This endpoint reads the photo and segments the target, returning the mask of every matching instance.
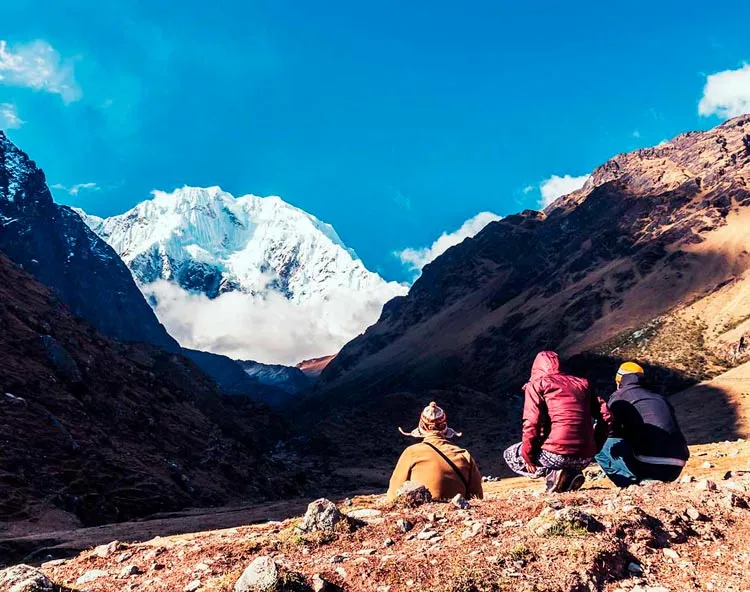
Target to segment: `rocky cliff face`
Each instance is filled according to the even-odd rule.
[[[79,216],[69,208],[55,204],[46,184],[44,174],[28,156],[16,147],[0,131],[0,250],[44,284],[52,288],[75,315],[85,318],[104,334],[119,340],[149,343],[173,350],[178,346],[157,319],[137,288],[127,268],[113,250],[83,223]]]
[[[344,348],[322,373],[317,392],[340,406],[347,400],[352,407],[394,392],[424,393],[429,389],[455,390],[459,386],[499,396],[514,390],[526,379],[533,357],[541,349],[558,349],[564,356],[589,351],[626,334],[634,334],[656,318],[703,299],[730,283],[747,282],[750,259],[750,115],[731,120],[709,132],[685,134],[664,145],[616,157],[596,170],[584,188],[555,202],[544,212],[527,211],[493,223],[428,265],[407,296],[388,303],[378,323]],[[741,321],[742,311],[735,308],[726,325]],[[693,343],[681,348],[687,353],[701,344]],[[674,361],[665,353],[662,362],[668,366]]]

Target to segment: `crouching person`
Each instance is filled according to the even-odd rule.
[[[450,499],[460,493],[467,498],[483,498],[482,477],[477,465],[468,451],[451,442],[451,438],[462,435],[448,427],[446,413],[433,402],[422,411],[418,427],[408,433],[399,428],[402,434],[423,440],[422,442],[409,446],[402,454],[392,475],[387,496],[390,501],[396,499],[399,488],[407,481],[416,482],[427,487],[434,499]]]
[[[547,492],[573,491],[581,488],[585,480],[581,471],[592,462],[594,456],[609,433],[611,418],[605,402],[594,393],[588,381],[562,372],[557,354],[550,351],[543,351],[537,355],[532,367],[530,380],[524,387],[525,398],[523,416],[522,441],[505,450],[504,457],[510,469],[520,475],[532,478],[545,477]],[[597,423],[595,434],[594,419]]]
[[[626,487],[644,480],[675,481],[680,475],[689,457],[689,451],[684,437],[679,427],[672,407],[664,397],[643,387],[644,371],[642,367],[632,362],[626,362],[620,366],[616,376],[617,389],[609,398],[609,408],[613,418],[613,432],[596,459],[607,476],[619,487]]]

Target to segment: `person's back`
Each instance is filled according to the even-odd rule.
[[[574,490],[580,487],[585,479],[581,472],[591,461],[598,448],[597,436],[602,443],[608,432],[610,417],[605,403],[594,392],[587,380],[561,372],[559,358],[555,352],[543,351],[537,355],[532,366],[530,380],[524,386],[525,397],[523,415],[522,441],[506,449],[504,456],[509,467],[518,474],[533,478],[546,477],[548,491]],[[598,420],[596,435],[593,426],[594,419]]]
[[[452,499],[457,493],[467,497],[483,498],[482,478],[476,463],[468,451],[451,442],[450,438],[461,435],[448,427],[445,412],[432,402],[421,414],[419,427],[408,433],[401,430],[403,434],[424,440],[420,443],[410,446],[403,451],[391,478],[387,496],[390,501],[394,500],[400,487],[407,481],[417,482],[428,488],[434,499]]]
[[[617,486],[624,487],[649,479],[670,482],[678,478],[689,457],[689,449],[677,422],[673,408],[664,397],[643,387],[644,369],[634,362],[626,362],[620,366],[616,375],[617,389],[609,398],[609,408],[613,418],[612,434],[596,458],[604,472]]]
[[[482,479],[476,464],[468,451],[439,436],[428,436],[420,443],[410,446],[404,452],[391,479],[388,494],[389,499],[394,499],[400,486],[406,481],[413,481],[421,484],[428,488],[435,499],[450,499],[459,493],[467,498],[472,497],[483,498]],[[454,464],[458,473],[451,466],[440,454],[441,453]]]
[[[594,439],[591,405],[591,389],[587,380],[561,373],[557,373],[542,378],[537,385],[547,409],[549,432],[540,448],[554,453],[582,457],[592,456],[596,451]]]
[[[689,457],[689,451],[684,437],[679,427],[672,407],[664,397],[645,388],[642,384],[642,374],[633,373],[622,376],[620,388],[610,397],[609,407],[614,419],[613,437],[621,437],[629,442],[636,458],[640,460],[651,458],[666,458],[686,461]]]

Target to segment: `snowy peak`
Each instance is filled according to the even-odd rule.
[[[153,191],[152,197],[119,216],[101,218],[77,211],[90,228],[113,247],[129,268],[162,321],[183,346],[240,358],[287,364],[335,350],[376,321],[384,303],[407,292],[405,287],[368,270],[354,252],[346,247],[332,226],[276,196],[245,195],[237,198],[217,187],[185,187],[171,192]]]
[[[389,286],[378,276],[368,271],[352,251],[347,249],[332,227],[276,196],[262,197],[247,195],[237,198],[217,187],[202,188],[184,187],[169,193],[154,190],[152,199],[143,202],[124,214],[105,219],[79,212],[88,225],[119,253],[139,282],[146,284],[161,279],[174,281],[187,290],[201,292],[212,298],[230,290],[258,294],[274,288],[296,303],[323,296],[335,289],[371,290]],[[388,288],[394,295],[402,291],[396,284]]]

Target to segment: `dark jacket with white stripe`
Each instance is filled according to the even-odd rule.
[[[678,425],[673,408],[664,397],[645,388],[641,384],[642,375],[637,374],[628,374],[622,377],[620,388],[611,395],[608,405],[614,421],[612,436],[622,438],[629,443],[637,459],[647,463],[664,464],[658,460],[673,459],[685,461],[689,458],[689,451],[684,437]]]

